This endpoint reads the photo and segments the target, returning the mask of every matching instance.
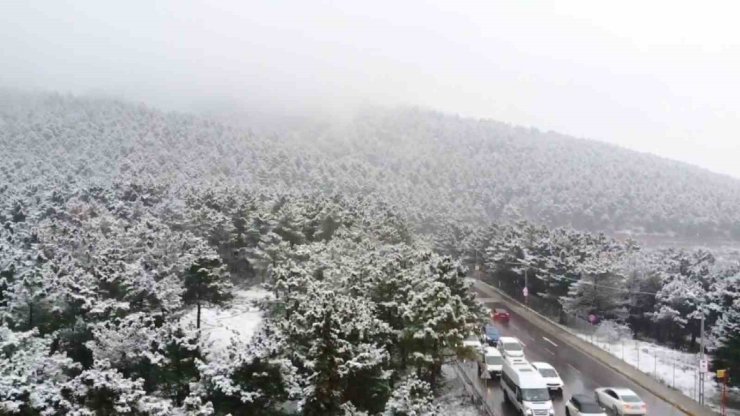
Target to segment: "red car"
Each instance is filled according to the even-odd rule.
[[[510,314],[507,310],[499,308],[494,308],[491,314],[491,318],[493,321],[508,322],[510,319]]]

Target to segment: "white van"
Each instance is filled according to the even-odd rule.
[[[503,368],[503,362],[504,360],[499,351],[495,348],[491,347],[487,347],[484,353],[481,354],[478,363],[478,370],[479,376],[483,376],[487,372],[489,377],[496,377],[500,376]]]
[[[546,382],[537,370],[530,363],[519,360],[505,360],[501,380],[501,384],[504,394],[504,400],[512,404],[518,413],[527,416],[553,416],[555,413]]]
[[[518,338],[512,337],[500,337],[498,342],[497,347],[501,353],[505,357],[519,357],[524,358],[524,351],[523,347],[521,343]]]

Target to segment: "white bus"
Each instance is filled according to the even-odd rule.
[[[504,400],[510,403],[516,408],[517,412],[525,416],[554,416],[554,409],[546,382],[537,370],[529,363],[520,359],[516,360],[505,360],[501,380],[501,384],[504,394]]]

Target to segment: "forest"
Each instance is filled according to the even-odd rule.
[[[525,222],[504,225],[494,224],[484,228],[450,223],[435,241],[436,251],[458,257],[470,270],[476,267],[494,284],[521,301],[526,270],[531,306],[554,319],[569,324],[576,320],[586,322],[589,315],[594,314],[602,320],[614,323],[626,334],[656,341],[680,350],[695,352],[699,350],[700,320],[703,315],[716,368],[740,369],[737,354],[740,337],[740,264],[735,260],[719,260],[708,250],[646,249],[633,240],[619,241],[600,233],[596,234],[561,228],[551,229]]]
[[[599,313],[604,318],[630,326],[634,332],[685,348],[695,348],[696,313],[706,313],[716,357],[737,369],[740,318],[739,267],[705,251],[651,250],[595,232],[617,230],[731,237],[739,221],[733,208],[740,197],[738,182],[680,164],[607,146],[498,124],[414,110],[372,111],[345,125],[312,127],[275,135],[255,133],[236,125],[106,99],[8,92],[0,96],[0,414],[49,415],[129,415],[437,414],[435,399],[443,363],[470,353],[460,346],[464,336],[479,329],[485,313],[467,287],[468,268],[480,265],[510,292],[519,287],[525,266],[535,295],[557,314]],[[239,289],[259,285],[272,294],[259,305],[266,319],[248,344],[235,337],[225,351],[217,352],[203,339],[200,322],[185,319],[191,311],[228,306]],[[594,290],[596,284],[618,288],[611,292]]]
[[[25,167],[21,172],[7,172],[34,180],[50,166],[87,181],[110,180],[137,169],[137,174],[155,181],[196,183],[207,178],[268,190],[295,190],[352,196],[371,196],[401,212],[417,232],[433,233],[449,220],[478,224],[525,220],[550,227],[568,227],[583,231],[690,238],[694,241],[740,239],[740,180],[670,160],[606,144],[484,120],[469,119],[417,109],[366,109],[348,121],[304,123],[287,128],[277,127],[251,130],[248,123],[224,122],[178,113],[166,113],[145,107],[107,99],[4,91],[0,96],[0,141],[5,149],[5,170],[18,163]]]
[[[402,415],[406,407],[435,410],[431,395],[444,361],[457,354],[462,337],[479,326],[482,311],[465,284],[462,265],[415,246],[404,224],[384,208],[357,201],[306,195],[264,195],[233,188],[181,189],[176,195],[167,187],[133,183],[117,183],[108,188],[78,188],[71,192],[34,188],[30,203],[21,210],[6,206],[1,235],[0,338],[0,411],[10,414],[294,414],[359,414],[385,412]],[[253,341],[245,345],[236,336],[224,354],[214,354],[200,335],[200,322],[191,326],[182,318],[188,309],[227,305],[236,286],[262,282],[275,296],[263,305],[268,318]]]

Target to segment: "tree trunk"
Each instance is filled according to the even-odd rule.
[[[182,360],[179,353],[179,349],[177,349],[175,355],[174,359],[176,379],[175,386],[175,397],[177,407],[181,407],[185,396],[184,391],[182,370],[182,366],[181,364]],[[184,385],[187,386],[187,384]]]
[[[198,330],[200,329],[201,315],[201,306],[200,302],[197,302],[197,321],[196,319],[197,324],[197,326],[196,324]]]
[[[405,345],[405,341],[402,340],[401,344],[399,349],[400,349],[401,368],[404,369],[407,367],[407,354]]]
[[[29,312],[29,319],[28,323],[29,327],[29,330],[33,328],[33,305],[30,301],[28,304]]]

